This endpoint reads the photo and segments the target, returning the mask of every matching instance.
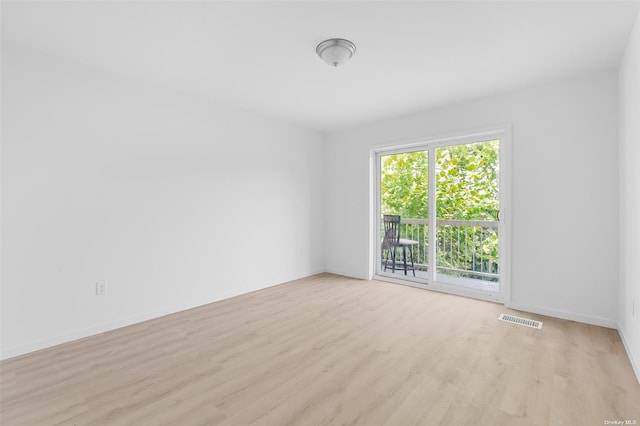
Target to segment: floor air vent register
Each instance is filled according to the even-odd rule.
[[[542,329],[543,323],[540,321],[533,320],[522,318],[516,316],[505,314],[500,314],[499,320],[519,325],[537,329]]]

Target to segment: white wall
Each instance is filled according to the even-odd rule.
[[[619,73],[620,93],[620,244],[620,287],[619,310],[619,329],[637,375],[640,381],[640,215],[640,169],[638,165],[640,158],[640,14],[629,39]]]
[[[537,87],[435,110],[431,110],[334,133],[327,136],[326,263],[328,271],[364,278],[370,277],[370,204],[369,157],[371,148],[424,137],[429,137],[502,124],[512,124],[512,266],[511,307],[613,327],[617,325],[618,275],[618,224],[617,73],[612,70],[563,82]]]
[[[323,135],[217,105],[11,45],[2,45],[2,357],[7,357],[134,322],[323,271]],[[95,296],[95,282],[108,281],[108,295]]]

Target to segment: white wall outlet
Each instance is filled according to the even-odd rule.
[[[107,293],[107,282],[105,281],[99,281],[101,282],[96,282],[96,295],[106,295]]]

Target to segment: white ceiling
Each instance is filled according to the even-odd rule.
[[[639,1],[565,2],[303,2],[172,2],[162,1],[124,2],[2,2],[2,39],[210,99],[322,132],[447,104],[617,66],[640,5]],[[358,49],[352,60],[340,68],[330,68],[315,55],[315,46],[323,40],[334,37],[346,38],[354,42]]]

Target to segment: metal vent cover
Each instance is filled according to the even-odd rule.
[[[542,329],[543,325],[541,321],[532,320],[518,317],[516,316],[505,314],[500,314],[499,320],[515,324],[538,329]]]

